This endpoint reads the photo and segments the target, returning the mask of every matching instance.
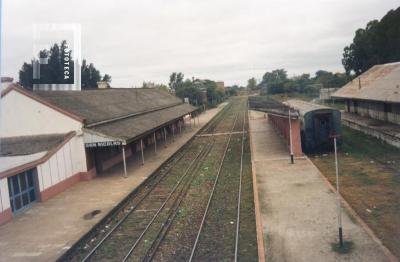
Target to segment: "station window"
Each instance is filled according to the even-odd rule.
[[[30,204],[36,201],[35,180],[36,169],[32,169],[14,176],[8,177],[8,184],[10,201],[10,205],[13,213],[17,213],[30,206]]]

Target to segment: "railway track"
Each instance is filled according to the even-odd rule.
[[[222,158],[220,162],[215,181],[209,196],[207,204],[203,214],[199,229],[198,229],[194,243],[191,250],[189,261],[203,261],[208,260],[217,261],[222,259],[226,260],[233,260],[237,262],[238,258],[240,219],[241,194],[242,188],[243,160],[244,150],[245,132],[247,111],[247,107],[243,114],[241,132],[234,132],[235,128],[238,129],[234,125],[229,134]],[[227,176],[227,172],[223,172],[225,160],[233,137],[237,137],[237,134],[241,134],[239,170],[238,171],[238,182],[236,212],[236,217],[232,216],[229,217],[230,223],[234,222],[230,219],[236,220],[236,227],[233,246],[232,253],[226,252],[220,253],[220,250],[216,251],[212,256],[213,251],[209,249],[210,245],[206,243],[212,239],[216,242],[222,242],[224,246],[229,246],[229,240],[222,238],[221,240],[221,235],[225,235],[221,231],[221,224],[214,221],[210,221],[209,215],[210,209],[225,210],[219,213],[226,211],[220,204],[224,205],[225,201],[219,204],[219,200],[215,193],[217,190],[224,191],[225,195],[227,194],[231,197],[234,197],[229,190],[226,190],[225,184],[220,182],[221,181],[220,177],[224,175]],[[201,238],[203,231],[209,231],[201,242]],[[204,230],[206,222],[208,222],[208,228]],[[199,253],[199,250],[203,245],[205,248]],[[238,116],[236,116],[235,123],[237,120]],[[232,178],[237,178],[234,175]]]
[[[117,261],[138,260],[147,261],[151,260],[156,252],[159,245],[167,232],[188,189],[195,173],[204,157],[211,151],[217,138],[212,136],[206,138],[207,142],[204,146],[204,138],[196,138],[192,143],[199,142],[200,145],[196,146],[187,147],[176,155],[177,156],[169,162],[165,168],[160,171],[160,175],[148,180],[150,181],[133,197],[109,219],[114,221],[107,223],[102,230],[97,229],[101,234],[93,234],[91,238],[87,240],[83,248],[75,248],[75,251],[81,252],[71,252],[70,256],[64,256],[65,260],[71,261]],[[229,113],[233,103],[229,103],[199,134],[211,134],[220,128],[220,124],[232,117]],[[177,175],[172,175],[175,169],[178,169],[188,163],[190,163],[181,176]],[[134,252],[139,249],[146,251],[133,256]],[[147,237],[153,233],[153,240],[148,242]],[[234,130],[237,117],[236,116],[231,129]],[[128,252],[122,257],[123,252],[128,248]]]

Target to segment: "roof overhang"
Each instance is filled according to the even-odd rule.
[[[0,169],[0,178],[11,176],[24,172],[37,166],[47,161],[52,156],[69,141],[76,135],[76,131],[72,131],[67,134],[64,141],[48,151],[40,152],[28,155],[12,156],[0,156],[0,159],[4,159],[2,161],[14,161],[15,164],[8,166],[10,168]],[[1,160],[0,163],[1,164]]]
[[[104,134],[95,131],[90,129],[83,129],[83,137],[84,143],[86,148],[100,147],[115,146],[126,145],[127,141],[123,139],[114,137]]]

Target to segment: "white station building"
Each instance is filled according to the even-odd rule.
[[[0,225],[7,222],[37,201],[44,201],[82,180],[90,180],[99,173],[121,162],[135,154],[140,154],[144,163],[143,151],[147,147],[157,148],[157,142],[177,133],[185,126],[185,117],[194,113],[197,109],[164,91],[155,89],[118,88],[77,91],[28,91],[13,83],[1,93],[0,144]]]

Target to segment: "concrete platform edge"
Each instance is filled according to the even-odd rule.
[[[373,230],[369,227],[355,211],[341,194],[340,196],[342,205],[365,231],[372,239],[372,240],[378,244],[384,253],[391,262],[399,262],[400,260],[394,256],[392,252],[386,247],[376,235]],[[332,192],[337,193],[336,189],[330,182],[322,173],[320,169],[306,156],[305,155],[306,160],[318,170],[318,174],[327,185],[330,189]]]
[[[252,132],[249,130],[250,148],[251,156],[252,172],[253,188],[254,202],[255,210],[256,226],[257,238],[258,252],[259,262],[266,262],[265,249],[263,231],[262,221],[261,216],[259,200],[258,195],[259,197],[257,181],[255,167],[255,162],[253,158],[254,153],[253,152]],[[250,117],[248,113],[248,122],[250,122]],[[249,129],[250,129],[250,125],[249,124]]]

